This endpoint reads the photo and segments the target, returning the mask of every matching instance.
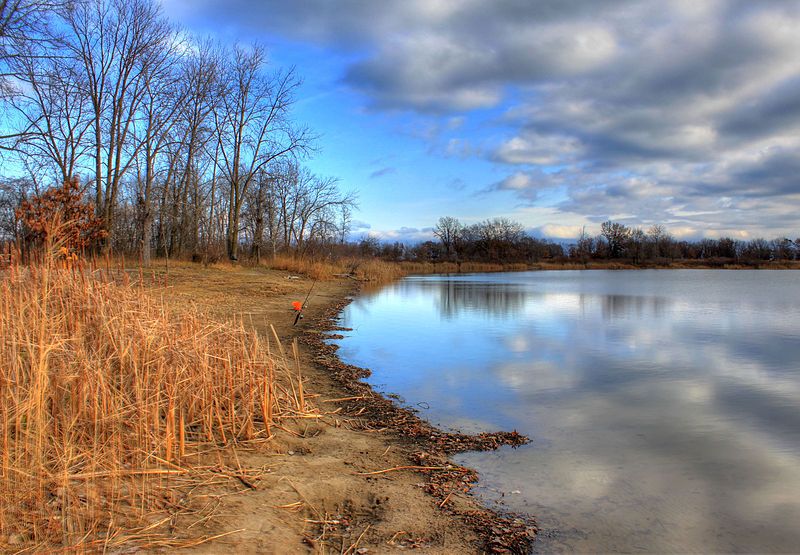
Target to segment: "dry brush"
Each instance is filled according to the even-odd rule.
[[[278,344],[276,352],[270,353],[269,343],[240,325],[211,321],[198,312],[177,313],[157,297],[126,278],[111,280],[106,272],[56,264],[52,260],[39,266],[0,268],[0,538],[0,550],[104,549],[132,541],[163,545],[170,540],[162,525],[164,510],[175,498],[172,480],[190,477],[202,458],[197,455],[234,443],[271,438],[271,427],[282,417],[307,411],[297,370]]]

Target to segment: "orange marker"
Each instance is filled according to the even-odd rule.
[[[302,312],[308,301],[310,297],[316,283],[316,279],[312,284],[304,301],[302,302],[296,301],[292,302],[293,309],[297,313],[294,321],[293,326],[297,324],[299,320],[303,318]]]

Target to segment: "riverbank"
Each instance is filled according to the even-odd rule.
[[[500,444],[518,444],[525,439],[513,433],[472,436],[445,434],[379,395],[360,380],[366,371],[343,364],[323,338],[337,331],[336,316],[360,284],[349,278],[315,282],[303,319],[295,328],[290,302],[304,299],[314,282],[305,277],[278,270],[224,266],[208,268],[190,264],[179,264],[156,272],[157,281],[168,286],[157,291],[171,306],[194,304],[204,312],[221,319],[238,318],[267,338],[275,334],[285,346],[298,337],[297,359],[306,399],[314,408],[315,418],[285,419],[271,442],[260,448],[244,447],[226,455],[257,480],[249,485],[226,483],[201,493],[216,503],[214,518],[190,530],[208,537],[225,535],[190,550],[199,553],[215,553],[222,549],[238,552],[348,552],[373,553],[418,548],[430,553],[527,551],[535,531],[531,523],[489,512],[468,495],[469,486],[478,478],[474,472],[450,462],[447,455],[464,450],[496,448]]]
[[[337,260],[325,260],[279,256],[270,262],[271,267],[301,274],[317,279],[328,280],[340,276],[349,276],[358,280],[378,284],[388,283],[409,275],[420,275],[462,273],[485,273],[557,270],[627,270],[650,269],[740,270],[744,269],[775,270],[800,269],[800,261],[746,261],[723,258],[699,260],[652,260],[636,263],[626,260],[550,260],[528,263],[508,263],[429,261],[394,261],[375,258],[345,258]]]

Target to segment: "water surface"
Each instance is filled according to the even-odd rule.
[[[396,394],[438,426],[472,432],[514,428],[534,439],[528,447],[460,455],[458,461],[478,469],[482,478],[478,495],[511,510],[536,515],[542,532],[535,548],[540,551],[689,552],[797,552],[800,545],[800,274],[789,271],[577,271],[413,277],[356,300],[344,312],[344,324],[355,329],[341,343],[343,360],[374,370],[370,381],[378,390]]]

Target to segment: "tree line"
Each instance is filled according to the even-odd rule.
[[[341,190],[335,178],[313,175],[302,163],[314,151],[315,135],[291,116],[301,82],[294,68],[274,68],[268,63],[266,50],[259,44],[227,46],[211,40],[190,36],[167,19],[156,0],[0,0],[0,92],[4,117],[0,143],[4,164],[22,169],[22,175],[0,178],[0,239],[24,240],[30,233],[19,216],[19,206],[49,189],[78,181],[106,232],[103,247],[138,254],[147,265],[153,252],[163,256],[223,254],[237,260],[244,245],[254,257],[292,250],[304,251],[345,239],[356,198]]]
[[[571,242],[559,242],[535,237],[526,232],[523,225],[507,218],[493,218],[467,226],[454,217],[441,217],[432,230],[437,241],[424,241],[412,247],[399,243],[381,244],[374,238],[365,238],[360,244],[362,253],[394,260],[465,261],[501,263],[535,263],[543,261],[564,262],[615,261],[636,264],[664,264],[679,260],[700,260],[709,263],[754,263],[770,261],[800,261],[800,237],[794,240],[784,237],[769,241],[764,239],[740,240],[727,237],[716,239],[706,238],[693,241],[676,239],[661,225],[654,225],[646,230],[611,221],[602,222],[599,235],[590,235],[584,230],[576,240]]]
[[[427,240],[410,246],[401,242],[382,243],[374,236],[365,236],[357,246],[357,253],[363,256],[373,256],[396,261],[408,260],[434,262],[446,261],[457,262],[468,261],[498,263],[524,263],[563,258],[566,253],[562,244],[553,241],[534,237],[526,233],[523,225],[504,217],[493,218],[471,225],[462,224],[458,219],[451,217],[441,217],[433,230],[438,241]]]
[[[696,260],[728,262],[762,262],[774,260],[791,261],[800,259],[800,238],[793,240],[786,237],[780,237],[770,241],[760,238],[745,240],[723,237],[717,239],[707,238],[696,240],[682,240],[674,238],[663,225],[652,225],[646,231],[640,228],[627,226],[619,222],[606,221],[601,224],[600,234],[593,237],[583,232],[575,244],[569,245],[568,256],[584,261],[595,259],[626,259],[635,264],[649,262],[670,262],[676,260]]]

